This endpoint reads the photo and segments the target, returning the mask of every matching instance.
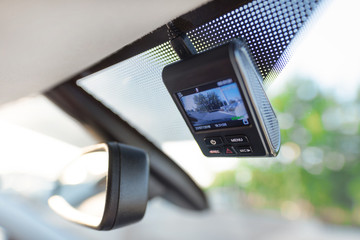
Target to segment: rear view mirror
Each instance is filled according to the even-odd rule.
[[[99,230],[108,230],[121,227],[141,220],[145,212],[148,199],[149,163],[148,156],[143,150],[122,144],[111,142],[112,143],[101,144],[93,146],[85,150],[83,154],[64,169],[58,180],[58,184],[48,202],[51,208],[57,213],[66,219],[91,228]]]

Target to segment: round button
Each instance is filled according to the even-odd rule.
[[[204,141],[206,145],[210,146],[214,146],[221,145],[223,142],[221,138],[222,137],[208,137],[204,138]]]

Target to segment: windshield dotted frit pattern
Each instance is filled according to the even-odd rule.
[[[126,60],[77,81],[78,85],[135,128],[142,134],[160,147],[163,142],[189,139],[193,139],[190,132],[163,84],[161,74],[163,67],[179,59],[168,42],[158,46]],[[319,2],[315,0],[303,0],[281,1],[274,0],[262,1],[255,0],[187,33],[196,48],[200,52],[225,43],[234,38],[240,37],[245,39],[263,77],[273,76],[272,71],[279,72],[286,63],[282,58],[287,55],[286,48],[313,11]]]
[[[273,69],[288,45],[295,35],[304,24],[318,4],[318,0],[292,0],[287,1],[271,0],[263,1],[259,0],[255,0],[218,18],[199,27],[189,32],[188,35],[198,51],[203,51],[223,44],[235,38],[241,38],[245,40],[262,75],[265,79]],[[283,59],[276,67],[277,73],[284,67],[287,59]],[[271,75],[273,79],[276,76]]]

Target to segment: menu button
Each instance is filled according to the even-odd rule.
[[[249,142],[247,137],[243,135],[239,135],[235,136],[230,136],[226,137],[227,141],[230,143],[236,144],[247,143]]]

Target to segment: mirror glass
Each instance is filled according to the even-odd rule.
[[[149,161],[147,153],[141,149],[116,142],[109,142],[92,146],[84,149],[84,153],[69,164],[61,173],[51,196],[48,200],[49,206],[58,214],[69,221],[98,230],[109,230],[122,227],[136,222],[141,220],[144,216],[148,200],[149,174]]]
[[[49,206],[60,215],[72,221],[84,223],[90,226],[97,226],[101,223],[104,212],[106,199],[106,194],[107,176],[109,165],[109,154],[106,148],[100,149],[99,148],[82,155],[70,163],[63,171],[58,181],[58,185],[53,196],[49,200]]]

